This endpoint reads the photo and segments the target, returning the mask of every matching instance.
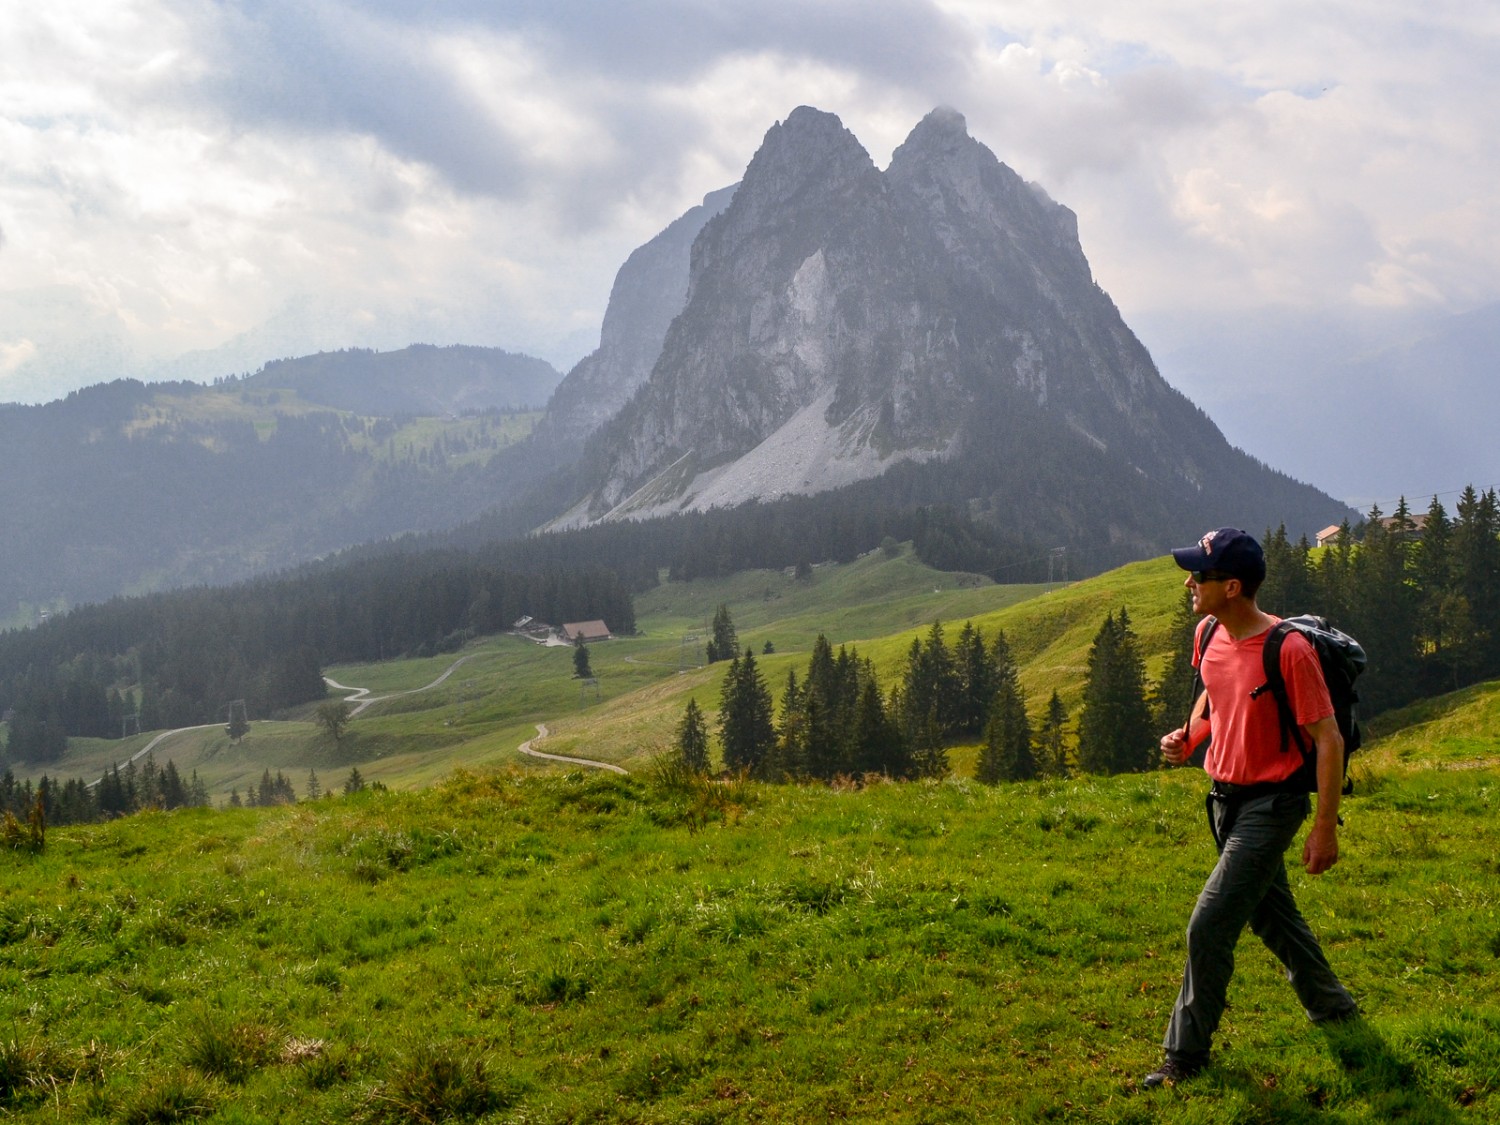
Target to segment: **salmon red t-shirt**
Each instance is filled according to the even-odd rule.
[[[1285,780],[1302,764],[1295,739],[1289,739],[1287,751],[1283,752],[1279,717],[1273,693],[1267,690],[1252,698],[1252,692],[1266,683],[1262,653],[1270,630],[1236,641],[1222,624],[1215,631],[1199,667],[1209,699],[1212,741],[1204,761],[1205,771],[1215,780],[1244,785]],[[1294,630],[1288,633],[1282,647],[1280,660],[1294,719],[1301,727],[1330,716],[1335,712],[1312,644]],[[1200,638],[1207,620],[1198,625]]]

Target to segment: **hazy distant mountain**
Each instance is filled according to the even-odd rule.
[[[347,364],[373,358],[347,353],[280,365],[264,377],[221,384],[113,382],[90,387],[45,405],[0,405],[0,505],[6,531],[0,538],[0,625],[35,621],[41,610],[188,584],[228,582],[308,561],[330,551],[409,531],[439,530],[472,519],[509,494],[515,472],[510,460],[529,427],[529,418],[488,412],[455,417],[464,404],[488,405],[512,394],[496,395],[492,358],[464,356],[465,349],[411,349],[402,382],[377,365],[367,385]],[[548,381],[543,371],[516,399],[538,401]],[[435,398],[433,416],[413,416],[413,407]],[[380,413],[378,399],[398,417]]]
[[[240,386],[253,389],[274,388],[294,389],[307,401],[368,415],[455,415],[466,410],[515,410],[544,405],[562,376],[546,361],[498,349],[460,346],[440,347],[418,344],[391,353],[354,349],[270,362]]]
[[[1492,423],[1500,412],[1500,304],[1456,316],[1376,310],[1357,316],[1295,310],[1258,310],[1215,319],[1155,317],[1142,326],[1163,373],[1215,417],[1230,439],[1295,475],[1307,477],[1362,509],[1377,499],[1387,508],[1402,493],[1421,507],[1436,492],[1500,483],[1500,459]]]
[[[588,489],[561,524],[655,515],[828,489],[876,476],[904,462],[939,462],[951,481],[964,477],[972,509],[1022,524],[1026,535],[1090,536],[1154,551],[1168,535],[1225,522],[1310,529],[1344,515],[1343,506],[1232,449],[1205,415],[1166,383],[1092,276],[1079,244],[1074,216],[968,136],[962,115],[942,108],[924,118],[882,173],[836,117],[804,106],[769,131],[727,209],[705,225],[693,246],[687,302],[667,333],[649,379],[592,442],[582,478]]]

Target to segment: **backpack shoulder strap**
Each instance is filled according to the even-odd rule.
[[[1206,652],[1214,634],[1220,624],[1219,620],[1213,615],[1208,615],[1201,622],[1195,635],[1195,667],[1200,667],[1203,656]]]
[[[1285,639],[1296,627],[1288,621],[1283,620],[1274,625],[1268,632],[1262,650],[1263,671],[1266,677],[1266,683],[1251,693],[1253,697],[1268,689],[1271,693],[1277,707],[1281,731],[1281,748],[1283,753],[1287,752],[1290,739],[1294,739],[1300,752],[1306,757],[1308,748],[1293,715],[1286,683],[1281,666],[1281,655]]]
[[[1209,615],[1204,618],[1196,628],[1194,640],[1193,683],[1189,699],[1188,715],[1183,727],[1184,731],[1190,731],[1192,723],[1192,717],[1200,694],[1204,689],[1201,671],[1201,662],[1215,631],[1220,623],[1216,617]]]

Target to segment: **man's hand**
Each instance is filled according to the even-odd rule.
[[[1160,742],[1161,751],[1164,759],[1175,765],[1180,764],[1188,758],[1190,751],[1187,741],[1185,729],[1179,728],[1161,737]]]
[[[1343,779],[1343,740],[1333,716],[1329,716],[1303,727],[1317,750],[1317,806],[1313,825],[1304,844],[1303,863],[1309,874],[1318,875],[1327,871],[1338,861],[1339,851],[1337,837],[1338,815]]]
[[[1326,823],[1320,819],[1315,821],[1305,841],[1303,852],[1303,864],[1310,875],[1319,875],[1327,871],[1337,863],[1339,856],[1339,850],[1337,838],[1337,823]]]

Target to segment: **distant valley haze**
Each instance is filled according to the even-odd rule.
[[[345,349],[465,344],[536,356],[564,372],[596,347],[613,276],[627,255],[715,190],[736,182],[767,128],[803,103],[836,113],[880,165],[933,105],[957,106],[975,139],[1074,213],[1093,274],[1170,383],[1206,411],[1235,446],[1360,508],[1500,482],[1492,419],[1500,416],[1500,233],[1494,222],[1500,155],[1487,108],[1500,102],[1500,49],[1482,6],[1424,13],[1366,5],[1261,5],[1230,18],[1196,6],[942,2],[720,3],[709,13],[676,5],[553,4],[451,9],[355,2],[235,6],[69,2],[7,7],[0,28],[0,401],[38,403],[114,378],[214,380],[284,358]]]

